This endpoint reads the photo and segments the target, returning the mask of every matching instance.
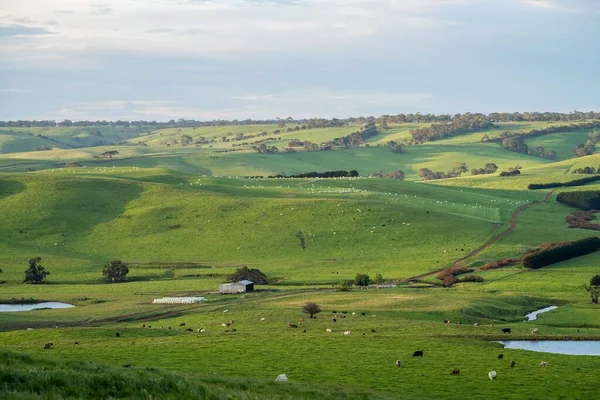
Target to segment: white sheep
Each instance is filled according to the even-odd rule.
[[[332,333],[332,329],[328,328],[326,330],[327,333]]]
[[[275,382],[287,382],[288,380],[287,376],[284,374],[279,374],[275,380]]]
[[[497,375],[496,371],[490,371],[488,374],[490,380],[494,380],[495,379]]]
[[[349,335],[353,332],[351,331],[345,331],[344,330],[343,335]]]
[[[543,361],[544,362],[542,362],[538,365],[541,367],[546,367],[548,366],[548,362]]]

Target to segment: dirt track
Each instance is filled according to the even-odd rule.
[[[535,205],[548,202],[556,190],[552,190],[545,196],[544,200],[529,203],[522,206],[515,210],[511,216],[510,227],[508,229],[472,251],[465,256],[457,260],[449,267],[440,269],[435,271],[401,280],[398,282],[406,282],[438,274],[438,273],[447,269],[459,266],[466,260],[482,252],[510,234],[516,228],[518,215],[529,207]]]

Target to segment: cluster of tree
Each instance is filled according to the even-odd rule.
[[[503,171],[500,174],[501,177],[508,177],[520,175],[520,170],[516,169],[515,170]]]
[[[523,259],[523,264],[525,268],[537,269],[545,266],[564,261],[591,253],[600,250],[600,238],[596,237],[588,237],[590,238],[583,239],[559,246],[552,248],[543,250],[527,255]]]
[[[44,267],[41,264],[41,257],[36,257],[29,260],[29,268],[25,272],[25,276],[24,283],[38,284],[45,280],[48,275],[50,275],[50,272],[46,271]]]
[[[587,166],[582,168],[577,168],[572,171],[573,174],[596,174],[600,173],[600,166],[597,168]]]
[[[109,151],[104,152],[99,156],[94,156],[94,158],[104,158],[111,159],[115,156],[119,154],[120,153],[116,150],[111,150]]]
[[[402,170],[398,170],[390,173],[383,173],[380,169],[379,171],[369,174],[369,178],[385,178],[399,180],[404,180],[405,176],[404,172]]]
[[[271,153],[271,154],[280,152],[279,151],[279,149],[275,146],[268,146],[264,143],[262,143],[258,146],[255,145],[251,147],[252,149],[253,150],[259,153]]]
[[[267,276],[258,269],[250,269],[246,266],[239,268],[233,273],[227,276],[227,282],[238,282],[244,280],[248,280],[253,282],[257,284],[268,284]]]
[[[462,282],[483,282],[484,278],[478,275],[470,274],[472,275],[467,275],[461,278],[458,276],[463,275],[474,271],[475,270],[462,266],[458,267],[452,267],[447,269],[440,272],[436,277],[443,282],[443,287],[450,287],[457,283]]]
[[[566,217],[566,221],[569,228],[574,228],[592,230],[600,231],[600,224],[590,222],[596,219],[596,210],[589,210],[587,211],[579,210],[575,211]]]
[[[578,186],[586,184],[595,181],[600,180],[600,176],[595,176],[591,177],[582,178],[567,182],[554,182],[539,184],[529,184],[528,189],[532,190],[553,188],[562,187],[567,187]]]
[[[351,290],[353,286],[357,286],[362,287],[369,286],[370,283],[373,282],[378,285],[382,285],[385,281],[381,273],[376,274],[372,281],[368,274],[358,273],[353,280],[343,280],[338,282],[335,286],[337,291],[347,291]]]
[[[32,148],[32,151],[46,151],[51,150],[51,148],[47,146],[36,146]]]
[[[547,159],[554,160],[558,154],[553,150],[547,150],[543,147],[539,146],[534,149],[529,148],[525,141],[526,135],[520,134],[514,134],[510,132],[508,132],[495,139],[490,139],[485,137],[481,140],[484,142],[491,142],[500,141],[503,148],[510,151],[536,156]]]
[[[594,129],[591,133],[588,134],[588,139],[585,144],[580,143],[574,150],[574,158],[582,157],[594,154],[596,151],[596,145],[600,140],[600,132],[598,129]]]
[[[556,201],[566,205],[584,210],[595,210],[600,209],[600,191],[574,191],[572,192],[562,192],[557,195]]]
[[[337,171],[315,172],[310,172],[293,175],[286,175],[282,173],[274,176],[268,176],[268,178],[326,178],[349,177],[355,177],[359,176],[358,171],[354,170],[347,171],[343,170],[339,170]],[[262,178],[261,176],[257,178]]]
[[[484,167],[483,168],[475,169],[471,169],[470,171],[472,175],[482,175],[495,173],[498,169],[498,166],[494,163],[486,163]]]
[[[561,133],[595,129],[600,128],[600,121],[587,121],[575,124],[573,123],[566,125],[556,125],[543,128],[538,128],[525,132],[515,133],[508,131],[503,132],[494,137],[490,137],[487,135],[482,136],[482,142],[501,142],[505,138],[515,136],[525,136],[529,138],[534,137],[542,136],[555,133]]]
[[[322,143],[321,146],[324,149],[330,149],[334,147],[345,147],[343,148],[355,147],[365,143],[366,139],[375,136],[380,133],[375,123],[368,123],[360,128],[360,130],[350,134],[346,136],[335,138],[330,141]]]
[[[433,171],[427,168],[419,168],[418,175],[424,180],[431,180],[451,178],[458,177],[463,173],[469,170],[465,163],[461,162],[457,162],[455,166],[452,170],[447,173],[437,171]]]
[[[429,123],[450,121],[454,118],[461,117],[461,114],[450,115],[446,114],[435,115],[430,114],[417,113],[390,115],[383,115],[377,118],[370,116],[351,117],[344,119],[326,119],[322,118],[296,119],[289,117],[282,119],[276,119],[254,120],[250,119],[240,120],[223,120],[201,121],[186,119],[170,120],[166,122],[149,121],[145,120],[127,121],[120,120],[114,121],[99,120],[93,121],[89,120],[73,121],[66,119],[62,121],[48,120],[32,120],[0,121],[0,127],[26,127],[85,126],[156,127],[157,129],[179,127],[196,127],[211,126],[276,124],[282,126],[293,124],[305,124],[308,129],[341,126],[350,123],[362,124],[368,122],[375,122],[379,124]],[[569,113],[541,112],[490,113],[486,116],[491,122],[545,121],[549,122],[560,121],[582,121],[600,119],[600,112],[590,112],[574,111]]]
[[[429,127],[411,129],[410,132],[413,138],[413,142],[420,143],[437,140],[456,135],[490,128],[494,126],[492,122],[484,114],[472,114],[468,113],[466,114],[454,116],[449,122],[434,123]]]

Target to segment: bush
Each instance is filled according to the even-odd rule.
[[[484,280],[485,279],[481,276],[477,275],[467,275],[459,280],[459,282],[483,282]]]
[[[452,275],[449,275],[443,278],[443,286],[446,287],[450,287],[459,282],[458,278],[456,276]]]
[[[42,258],[36,257],[29,260],[29,268],[25,272],[25,277],[24,282],[34,284],[41,283],[46,277],[51,272],[46,271],[44,267],[40,263]]]
[[[506,266],[510,266],[518,264],[518,260],[505,258],[500,260],[491,262],[486,264],[481,267],[480,266],[480,270],[491,270],[501,268]]]
[[[600,238],[596,237],[590,237],[585,239],[584,239],[549,249],[544,250],[525,256],[523,260],[523,264],[526,268],[537,269],[549,265],[574,258],[594,252],[600,249]]]
[[[244,280],[248,280],[254,283],[259,284],[269,284],[266,275],[257,269],[250,269],[246,266],[239,268],[232,274],[226,277],[228,282],[238,282]]]
[[[103,271],[103,276],[110,282],[116,283],[117,282],[122,282],[126,280],[126,276],[129,272],[129,267],[120,260],[112,260],[104,264]]]

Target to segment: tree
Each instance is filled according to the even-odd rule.
[[[105,263],[103,269],[103,276],[110,282],[122,282],[126,280],[126,276],[129,272],[129,267],[120,260],[113,260]]]
[[[46,277],[51,272],[46,271],[44,267],[40,264],[41,262],[41,257],[36,257],[29,260],[29,268],[25,272],[25,278],[24,282],[34,284],[41,283]]]
[[[379,285],[383,284],[384,283],[384,279],[381,273],[377,273],[374,278],[374,282]]]
[[[238,282],[242,280],[248,280],[258,284],[267,284],[268,282],[266,275],[257,269],[250,269],[246,266],[239,268],[232,274],[226,277],[228,282]]]
[[[115,150],[110,150],[112,151],[107,151],[102,153],[101,156],[104,158],[112,159],[115,156],[119,154],[119,152]]]
[[[368,286],[370,281],[370,277],[366,274],[364,274],[358,273],[355,278],[354,280],[354,284],[357,286]]]
[[[314,315],[320,313],[322,310],[320,306],[317,303],[313,302],[307,302],[307,303],[303,305],[302,310],[304,313],[309,314],[310,319],[312,319]]]
[[[596,275],[590,279],[590,286],[584,285],[585,289],[589,292],[590,292],[591,299],[593,304],[598,304],[600,295],[600,275]]]

